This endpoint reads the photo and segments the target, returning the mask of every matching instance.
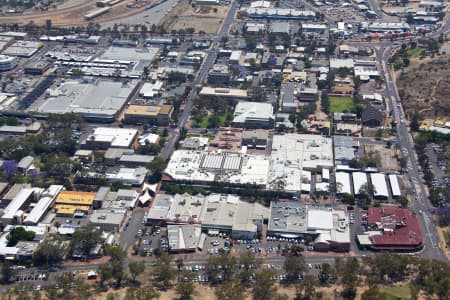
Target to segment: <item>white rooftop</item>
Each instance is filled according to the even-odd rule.
[[[130,147],[137,133],[137,129],[128,128],[106,127],[99,127],[94,129],[94,132],[90,135],[89,135],[87,139],[92,139],[96,141],[102,141],[111,143],[111,147],[126,148]]]

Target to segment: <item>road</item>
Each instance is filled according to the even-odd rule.
[[[194,81],[191,86],[192,88],[185,101],[185,106],[180,118],[179,119],[178,128],[170,130],[169,134],[170,138],[168,142],[162,150],[161,155],[164,159],[168,159],[173,152],[180,135],[180,129],[183,128],[188,121],[190,117],[193,106],[193,102],[197,94],[196,86],[203,83],[207,77],[209,69],[213,66],[217,56],[219,47],[222,37],[227,36],[229,28],[233,21],[238,5],[238,1],[233,1],[227,16],[224,20],[222,26],[213,41],[201,66]]]

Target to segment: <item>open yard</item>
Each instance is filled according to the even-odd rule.
[[[161,21],[160,25],[164,27],[169,33],[173,30],[177,31],[181,29],[185,30],[188,28],[193,28],[196,33],[203,31],[208,34],[216,34],[229,10],[229,6],[193,6],[186,0],[181,0],[173,10]]]
[[[387,300],[404,300],[411,299],[411,293],[409,285],[401,285],[403,286],[399,286],[387,287],[381,290],[383,291],[385,295]]]
[[[335,112],[340,112],[349,111],[353,110],[355,106],[353,101],[352,98],[348,97],[338,97],[333,96],[329,97],[330,108],[330,112],[334,113]]]

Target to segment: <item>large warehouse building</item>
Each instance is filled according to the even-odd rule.
[[[125,83],[119,81],[84,79],[80,81],[69,81],[62,84],[58,87],[50,91],[49,96],[37,110],[37,112],[48,114],[78,113],[82,115],[89,121],[104,122],[112,122],[116,119],[118,112],[122,109],[138,86],[137,81],[133,80]]]

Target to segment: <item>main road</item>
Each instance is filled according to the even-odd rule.
[[[383,75],[386,87],[384,95],[388,102],[394,118],[396,122],[396,139],[403,156],[407,158],[407,168],[410,181],[415,197],[412,207],[419,217],[424,237],[425,246],[422,252],[422,256],[428,258],[448,262],[447,258],[439,246],[440,240],[431,213],[425,186],[419,173],[419,167],[416,159],[413,139],[409,132],[405,122],[405,113],[401,105],[401,101],[397,89],[393,72],[388,63],[389,58],[395,49],[391,42],[380,42],[375,48],[377,60],[381,63],[382,67]],[[450,20],[448,14],[444,19],[440,28],[436,31],[429,34],[427,36],[435,38],[442,34],[446,35],[450,27]]]
[[[178,128],[170,130],[169,134],[170,138],[161,152],[161,156],[165,159],[169,158],[173,152],[180,135],[180,131],[189,120],[193,106],[193,102],[197,94],[196,86],[203,83],[206,79],[209,70],[213,65],[217,57],[219,45],[223,37],[227,36],[230,27],[233,21],[238,5],[238,1],[233,1],[229,11],[216,37],[212,41],[210,48],[209,48],[201,66],[200,67],[196,78],[191,85],[191,90],[185,100],[185,106],[178,123]]]

